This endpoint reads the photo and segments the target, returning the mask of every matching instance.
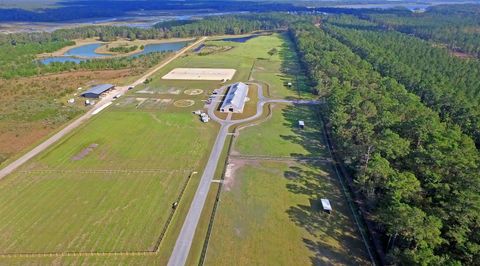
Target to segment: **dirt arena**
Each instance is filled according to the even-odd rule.
[[[235,69],[225,69],[203,68],[175,68],[166,75],[162,77],[162,79],[173,80],[231,80],[233,77],[236,71]]]

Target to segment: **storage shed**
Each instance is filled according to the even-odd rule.
[[[328,212],[329,214],[332,210],[332,208],[329,200],[327,199],[321,199],[322,206],[324,211]]]
[[[99,98],[103,94],[113,89],[114,89],[114,85],[110,84],[101,84],[92,87],[80,95],[86,98]]]
[[[303,120],[299,120],[298,123],[299,126],[302,130],[305,126],[305,122]]]

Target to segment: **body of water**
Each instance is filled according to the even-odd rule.
[[[96,49],[105,44],[101,43],[94,43],[92,44],[88,44],[73,48],[64,53],[64,56],[76,57],[83,58],[97,58],[113,56],[110,54],[100,54],[95,52]]]
[[[73,48],[64,53],[64,56],[47,57],[39,60],[42,64],[47,64],[55,62],[63,63],[68,62],[80,63],[89,59],[106,58],[113,56],[109,54],[100,54],[95,52],[95,50],[105,44],[101,43],[95,43],[93,44],[88,44]],[[181,49],[187,45],[188,41],[182,41],[178,42],[163,43],[153,44],[149,44],[145,45],[144,50],[135,54],[128,56],[134,58],[143,55],[155,52],[166,52],[177,51]]]

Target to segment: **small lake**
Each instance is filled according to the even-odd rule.
[[[95,43],[93,44],[88,44],[73,48],[64,53],[64,56],[47,57],[39,60],[42,64],[47,64],[55,62],[63,63],[68,62],[80,63],[89,59],[100,58],[107,58],[113,56],[109,54],[104,54],[96,53],[95,50],[105,44],[101,43]],[[181,41],[179,42],[162,43],[154,44],[149,44],[145,45],[144,50],[135,54],[128,56],[134,58],[147,54],[155,52],[165,52],[178,51],[184,47],[189,43],[186,41]]]
[[[73,48],[64,53],[64,56],[78,57],[85,58],[95,58],[108,57],[113,55],[107,54],[100,54],[95,52],[96,49],[105,44],[101,43],[94,43],[92,44],[88,44]]]

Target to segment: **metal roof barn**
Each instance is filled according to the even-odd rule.
[[[245,83],[239,82],[232,85],[231,85],[225,98],[220,109],[221,112],[230,112],[239,113],[243,112],[249,87]]]
[[[102,93],[104,93],[109,90],[114,88],[114,85],[110,84],[102,84],[94,86],[93,87],[81,94],[81,96],[88,98],[98,98],[100,97]]]

